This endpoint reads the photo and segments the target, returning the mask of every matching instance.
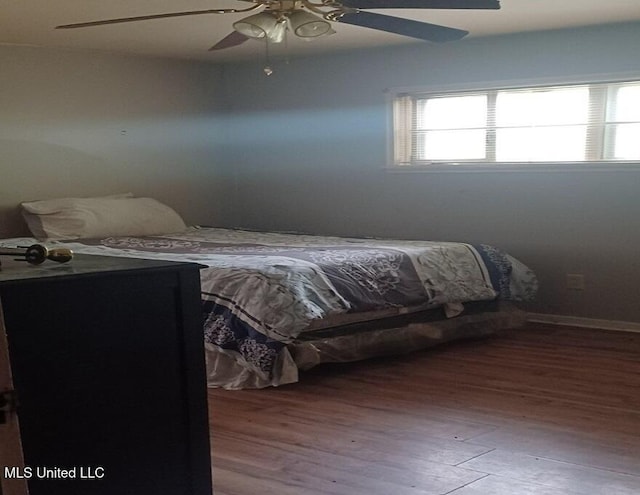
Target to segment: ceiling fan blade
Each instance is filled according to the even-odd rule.
[[[500,9],[500,4],[498,0],[341,0],[340,3],[345,7],[361,9]]]
[[[157,19],[208,14],[214,14],[225,13],[218,9],[211,9],[207,10],[191,11],[168,13],[147,15],[143,16],[129,17],[87,22],[69,24],[56,26],[56,29],[70,29],[106,25],[140,21]]]
[[[241,33],[237,31],[234,31],[228,35],[213,46],[208,51],[212,51],[219,50],[229,48],[239,45],[250,39],[250,38]]]
[[[453,41],[461,39],[468,34],[468,31],[422,22],[363,11],[353,13],[347,13],[336,19],[339,22],[380,30],[428,41],[439,42]]]

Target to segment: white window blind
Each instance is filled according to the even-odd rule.
[[[629,161],[640,160],[640,81],[627,82],[499,89],[448,93],[398,93],[393,100],[393,150],[394,166],[473,163],[541,163]]]

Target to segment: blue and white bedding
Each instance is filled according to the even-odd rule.
[[[182,233],[151,237],[114,237],[47,243],[52,247],[63,245],[78,253],[197,262],[205,266],[201,272],[205,346],[208,352],[230,359],[243,378],[231,378],[216,359],[208,355],[209,385],[230,387],[278,385],[296,379],[298,374],[286,370],[292,366],[285,347],[319,320],[340,314],[366,312],[389,308],[422,307],[460,307],[466,302],[498,299],[509,300],[531,300],[537,289],[536,277],[528,268],[514,258],[492,246],[461,243],[344,238],[193,227]],[[36,239],[22,238],[0,241],[3,246],[28,245]]]

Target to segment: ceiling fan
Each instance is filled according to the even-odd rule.
[[[245,8],[236,9],[232,8],[174,12],[76,23],[56,26],[56,29],[71,29],[176,17],[210,14],[238,13],[254,11],[260,11],[233,23],[234,31],[209,49],[218,50],[239,45],[250,39],[260,39],[276,43],[284,40],[287,32],[291,32],[299,38],[309,39],[336,33],[331,26],[331,22],[349,24],[388,32],[433,42],[446,42],[460,39],[467,35],[467,31],[459,29],[366,11],[370,9],[500,9],[499,0],[306,0],[239,0],[253,4]]]

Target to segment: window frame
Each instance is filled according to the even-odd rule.
[[[387,102],[388,117],[387,134],[387,159],[385,170],[392,172],[468,172],[501,171],[526,172],[539,171],[543,172],[564,171],[619,171],[640,169],[640,159],[625,160],[611,159],[600,159],[588,161],[576,161],[500,162],[480,160],[436,161],[416,163],[397,163],[396,152],[399,141],[396,136],[396,113],[393,108],[399,96],[407,94],[415,96],[420,95],[444,95],[476,92],[496,95],[496,91],[584,85],[623,84],[630,82],[640,82],[640,73],[631,72],[604,75],[600,74],[569,78],[539,78],[531,80],[516,80],[483,82],[464,84],[458,83],[443,85],[400,87],[385,90]],[[591,128],[586,140],[593,140],[588,149],[592,152],[601,152],[605,144],[605,132],[596,133],[596,127]],[[590,105],[590,111],[606,113],[606,101],[601,94],[598,105]],[[488,139],[495,139],[495,127],[487,126]],[[411,122],[411,115],[405,115],[405,125]],[[404,144],[406,153],[410,140],[401,140]]]

